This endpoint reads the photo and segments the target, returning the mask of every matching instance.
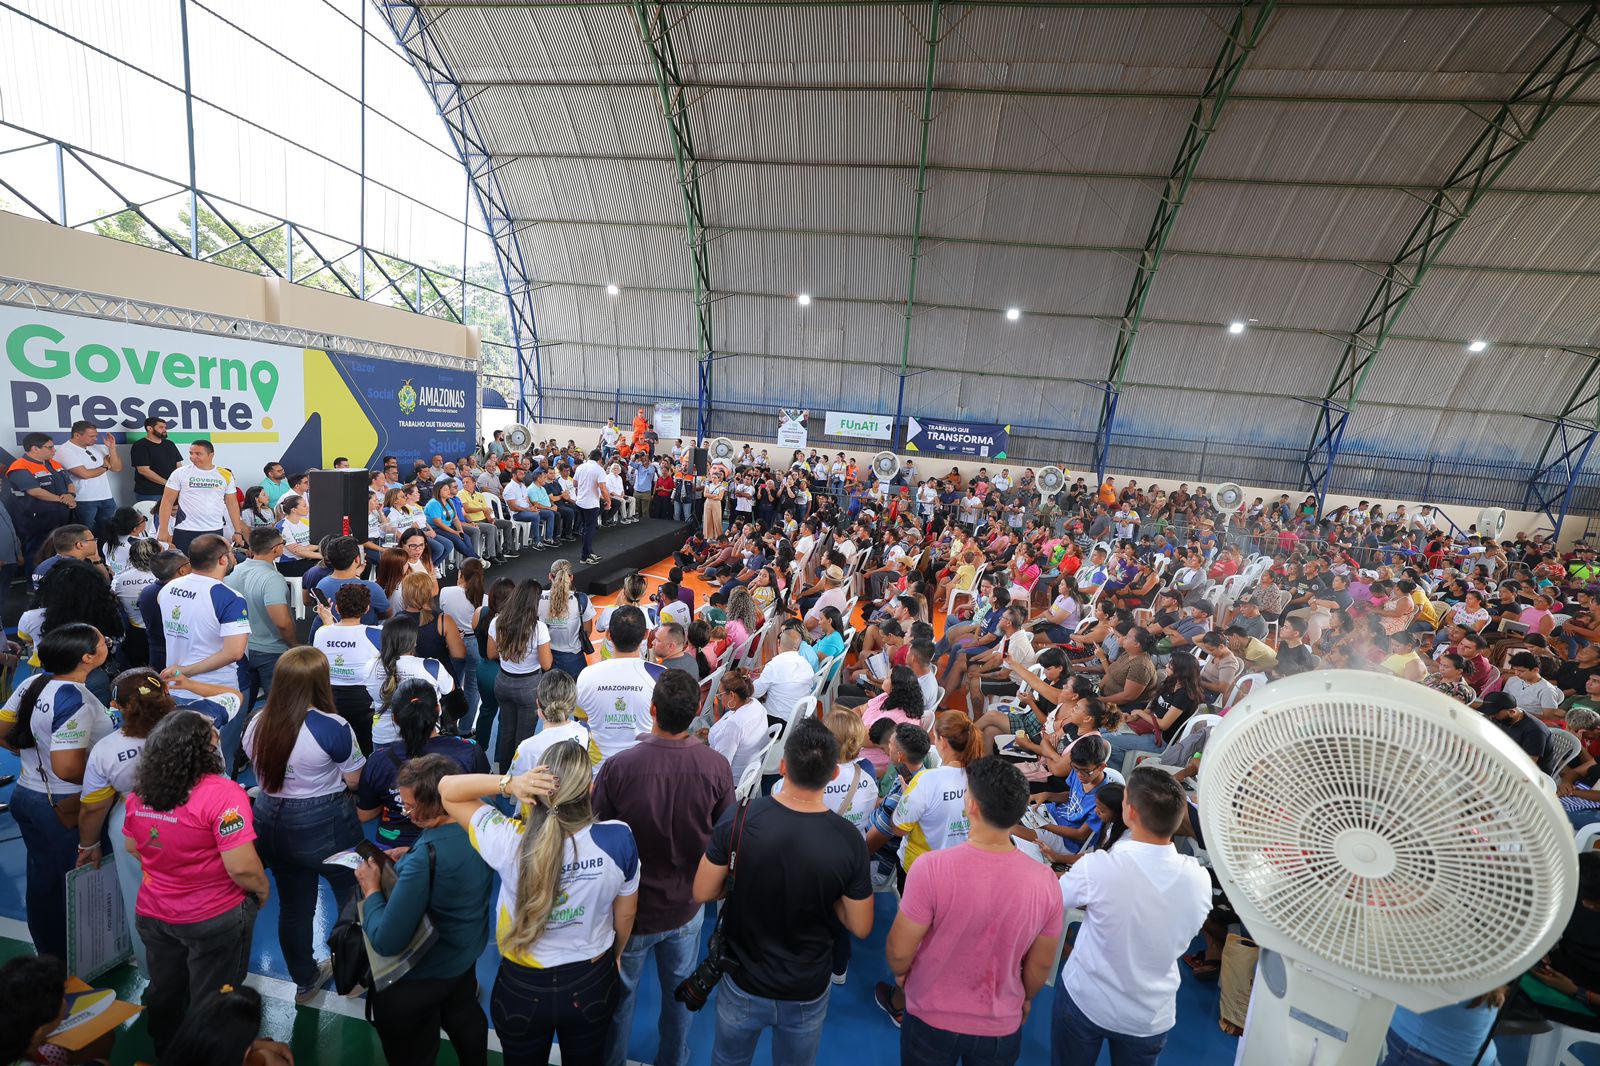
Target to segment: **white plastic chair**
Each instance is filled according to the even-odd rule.
[[[296,619],[305,619],[306,611],[302,576],[288,576],[286,580],[288,584],[292,608]]]
[[[134,503],[134,509],[149,521],[153,522],[157,516],[158,506],[157,501],[141,500]]]
[[[1267,674],[1260,672],[1242,674],[1234,683],[1224,704],[1223,709],[1231,708],[1244,696],[1249,694],[1257,684],[1266,684],[1268,680]]]
[[[1576,735],[1563,729],[1551,729],[1550,734],[1550,757],[1553,768],[1551,776],[1559,779],[1561,772],[1578,757],[1582,749],[1582,742]]]
[[[787,730],[787,723],[781,722],[769,725],[767,733],[768,739],[760,754],[748,765],[736,787],[736,797],[741,800],[748,799],[754,796],[763,774],[776,774],[779,760],[782,752],[781,741]]]
[[[725,661],[700,683],[705,693],[702,698],[700,711],[691,728],[691,732],[711,726],[712,707],[720,687],[721,679],[729,667],[729,662]]]
[[[952,612],[958,597],[975,598],[987,565],[983,564],[976,569],[971,585],[967,588],[961,588],[953,585],[948,593],[945,611],[947,616]]]

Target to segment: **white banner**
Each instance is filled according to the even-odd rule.
[[[15,450],[19,437],[35,430],[61,436],[78,420],[87,420],[130,441],[141,437],[146,416],[167,419],[175,443],[204,437],[215,443],[218,464],[237,471],[241,484],[255,484],[265,463],[280,458],[306,424],[305,350],[286,346],[15,307],[0,307],[0,337],[4,337],[5,359],[0,362],[0,420],[16,432],[0,445]]]
[[[809,410],[804,409],[780,409],[776,441],[779,447],[790,449],[803,449],[807,447]]]
[[[682,417],[681,402],[658,402],[654,408],[654,428],[659,438],[665,442],[677,441],[682,435]]]
[[[888,441],[893,435],[893,416],[861,414],[826,411],[825,416],[825,434],[829,436]]]

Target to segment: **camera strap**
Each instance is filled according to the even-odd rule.
[[[741,802],[736,813],[732,829],[728,873],[728,879],[723,905],[719,910],[717,924],[719,930],[724,926],[733,898],[738,852],[751,800],[746,799]]]

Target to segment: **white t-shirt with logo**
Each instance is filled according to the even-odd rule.
[[[518,775],[539,765],[548,749],[558,743],[565,741],[576,742],[590,753],[591,762],[597,769],[600,758],[599,750],[594,743],[589,729],[581,722],[570,721],[552,725],[547,725],[536,734],[526,739],[517,747],[510,765],[510,773]]]
[[[57,447],[55,458],[64,468],[102,469],[106,466],[107,447],[98,442],[83,446],[76,445],[69,440]],[[78,499],[83,502],[111,499],[113,495],[109,474],[86,478],[82,478],[69,474]]]
[[[495,922],[496,941],[505,959],[525,967],[546,969],[568,963],[587,962],[604,953],[614,942],[613,904],[617,897],[637,894],[641,869],[637,846],[630,828],[621,821],[595,821],[575,834],[563,845],[563,866],[544,934],[525,955],[507,952],[506,942],[518,910],[517,890],[524,824],[485,804],[473,815],[468,832],[471,844],[500,877]]]
[[[639,734],[651,732],[652,724],[650,709],[655,683],[665,668],[634,657],[605,660],[585,668],[577,679],[577,703],[587,717],[590,730],[604,759],[636,745]]]
[[[98,741],[90,751],[83,779],[82,802],[96,803],[133,791],[136,767],[146,739],[127,736],[121,727]],[[204,700],[180,701],[177,709],[196,711],[206,715],[219,729],[238,714],[242,706],[242,697],[233,693],[224,693]]]
[[[13,733],[26,726],[36,740],[33,746],[18,753],[20,766],[17,785],[58,798],[80,795],[81,785],[60,779],[51,768],[51,755],[53,751],[90,750],[118,726],[104,706],[83,684],[53,679],[45,682],[34,705],[30,722],[13,726]],[[21,697],[31,686],[31,679],[15,691],[0,710],[0,722],[18,723]]]
[[[157,599],[164,628],[168,665],[180,666],[198,663],[222,650],[224,640],[229,636],[249,635],[251,631],[245,599],[221,581],[205,575],[191,573],[170,582],[159,591]],[[229,663],[205,673],[194,675],[197,680],[230,687],[238,686],[238,672],[235,664]]]
[[[877,778],[869,760],[862,758],[855,762],[839,764],[832,780],[824,789],[824,801],[827,808],[843,817],[865,835],[870,826],[869,818],[877,804]],[[780,780],[773,785],[772,794],[776,795],[783,789],[784,781]]]
[[[327,657],[330,665],[331,685],[336,686],[363,686],[367,685],[369,665],[380,657],[382,627],[362,625],[353,626],[333,625],[320,627],[313,636],[312,645]]]
[[[908,870],[917,857],[926,852],[942,850],[963,843],[969,838],[970,825],[963,810],[967,784],[965,768],[945,765],[919,771],[906,786],[901,800],[893,815],[896,828],[906,831],[900,850],[901,863]]]
[[[227,496],[235,490],[231,472],[219,467],[204,471],[188,463],[179,466],[167,480],[166,487],[178,491],[177,507],[184,515],[175,525],[176,530],[213,532],[227,528],[230,523],[226,503]]]
[[[382,693],[387,674],[381,658],[374,658],[368,665],[365,683],[372,700],[372,709],[374,714],[372,736],[374,745],[390,743],[401,738],[391,713],[385,709],[386,698]],[[414,655],[402,655],[395,662],[396,690],[408,680],[419,679],[429,683],[441,698],[455,689],[455,682],[447,668],[436,659],[418,657]]]
[[[489,622],[488,637],[497,643],[496,649],[502,671],[514,675],[526,675],[539,671],[541,667],[538,654],[538,648],[549,644],[551,640],[550,629],[543,620],[537,621],[535,631],[529,640],[520,659],[509,659],[505,657],[498,645],[498,616]]]
[[[262,786],[263,793],[281,798],[311,798],[343,792],[346,788],[343,774],[360,770],[366,760],[357,743],[351,727],[343,718],[310,708],[289,757],[282,789],[277,792],[269,792]],[[244,731],[243,748],[254,763],[254,737],[263,716],[257,714]]]

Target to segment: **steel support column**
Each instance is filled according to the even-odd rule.
[[[684,212],[685,235],[692,266],[697,355],[697,437],[701,442],[709,435],[713,402],[715,350],[712,319],[712,285],[704,214],[699,182],[699,164],[688,112],[689,105],[670,30],[677,19],[660,0],[635,0],[633,7],[640,38],[655,67],[657,87],[672,146]]]
[[[1261,38],[1276,6],[1276,0],[1241,0],[1224,43],[1190,119],[1180,150],[1162,189],[1161,198],[1138,261],[1137,268],[1119,324],[1118,337],[1103,389],[1095,442],[1097,485],[1104,482],[1117,411],[1133,348],[1142,321],[1148,296],[1166,254],[1166,246],[1207,144],[1247,58]]]
[[[1302,463],[1302,489],[1316,493],[1320,505],[1326,496],[1348,422],[1366,380],[1399,316],[1444,247],[1490,188],[1555,111],[1600,67],[1600,43],[1591,35],[1600,6],[1592,2],[1571,22],[1552,14],[1566,31],[1486,124],[1448,179],[1434,192],[1425,211],[1386,270],[1358,325],[1351,331],[1333,377],[1320,403],[1320,414]]]
[[[179,5],[187,147],[188,159],[188,187],[190,206],[190,258],[196,259],[200,258],[199,235],[196,146],[191,67],[191,50],[188,26],[188,0],[179,0]]]
[[[1572,353],[1586,356],[1591,361],[1561,412],[1553,417],[1539,419],[1552,425],[1527,486],[1522,509],[1539,511],[1551,522],[1554,538],[1559,536],[1561,528],[1569,512],[1578,478],[1582,472],[1600,429],[1600,350]]]
[[[915,304],[916,285],[921,252],[923,211],[928,175],[928,149],[933,118],[934,79],[938,46],[943,37],[940,24],[942,0],[932,0],[928,32],[926,36],[927,48],[920,128],[919,157],[915,181],[913,229],[909,259],[909,271],[900,363],[897,373],[898,383],[895,419],[891,429],[890,450],[901,450],[905,442],[903,415],[905,381],[909,373],[909,356]]]
[[[495,173],[495,161],[480,130],[476,114],[431,30],[429,18],[423,7],[410,0],[384,0],[379,8],[392,33],[418,73],[444,121],[482,214],[495,252],[496,263],[509,304],[512,345],[517,355],[518,377],[517,417],[520,422],[539,422],[543,416],[542,356],[532,295],[535,287],[527,270],[512,211]]]

